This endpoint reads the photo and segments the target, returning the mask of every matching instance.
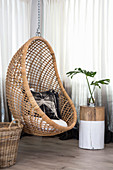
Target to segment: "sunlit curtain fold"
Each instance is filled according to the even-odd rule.
[[[76,75],[72,80],[66,77],[66,72],[70,71],[77,67],[80,67],[87,70],[91,71],[97,71],[96,80],[107,78],[110,78],[111,81],[109,86],[105,86],[103,85],[101,90],[97,88],[95,92],[95,98],[98,106],[105,106],[106,110],[106,117],[107,123],[109,130],[113,132],[113,62],[112,61],[113,55],[113,0],[43,0],[43,25],[42,29],[43,37],[47,39],[52,46],[55,51],[58,69],[61,78],[69,95],[71,96],[76,108],[79,116],[79,105],[86,105],[89,94],[85,78],[83,75]]]
[[[30,35],[30,26],[31,6],[31,0],[0,0],[0,121],[9,121],[9,116],[7,106],[6,97],[5,92],[6,94],[5,85],[5,80],[8,64],[12,57],[15,53],[19,47],[21,47],[23,43],[24,43],[29,39]]]

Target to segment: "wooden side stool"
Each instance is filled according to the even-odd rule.
[[[94,107],[84,106],[80,106],[80,115],[79,132],[79,146],[80,148],[89,149],[103,149],[104,147],[104,137],[105,121],[105,108],[103,107]]]

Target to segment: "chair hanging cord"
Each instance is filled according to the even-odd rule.
[[[38,27],[36,32],[36,36],[40,36],[40,0],[38,0],[38,5],[37,3],[38,9]]]

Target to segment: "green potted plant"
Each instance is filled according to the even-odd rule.
[[[88,77],[90,77],[94,78],[97,72],[89,71],[84,70],[80,68],[76,68],[72,71],[70,71],[65,74],[69,77],[71,77],[72,80],[73,76],[79,73],[81,73],[85,75],[88,87],[89,93],[90,93],[90,97],[88,102],[90,106],[94,106],[95,102],[95,100],[93,96],[94,90],[95,92],[95,88],[96,86],[100,88],[102,87],[100,86],[101,84],[104,85],[102,84],[108,85],[110,83],[110,79],[104,79],[96,81],[93,80],[90,84],[89,81]],[[91,91],[91,86],[93,86],[93,88]]]

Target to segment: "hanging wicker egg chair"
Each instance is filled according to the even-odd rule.
[[[9,65],[6,78],[6,94],[9,107],[12,114],[15,119],[19,119],[24,126],[24,131],[27,133],[36,135],[41,136],[50,136],[62,133],[71,129],[74,127],[77,120],[77,116],[76,111],[74,105],[63,87],[63,86],[59,77],[56,64],[55,55],[51,47],[47,41],[41,37],[33,37],[24,44],[16,53],[13,57]],[[50,89],[54,89],[58,93],[59,97],[59,107],[62,120],[63,120],[67,123],[67,127],[62,126],[56,123],[47,116],[41,109],[38,105],[33,96],[29,88],[34,88],[36,92],[43,92]]]

